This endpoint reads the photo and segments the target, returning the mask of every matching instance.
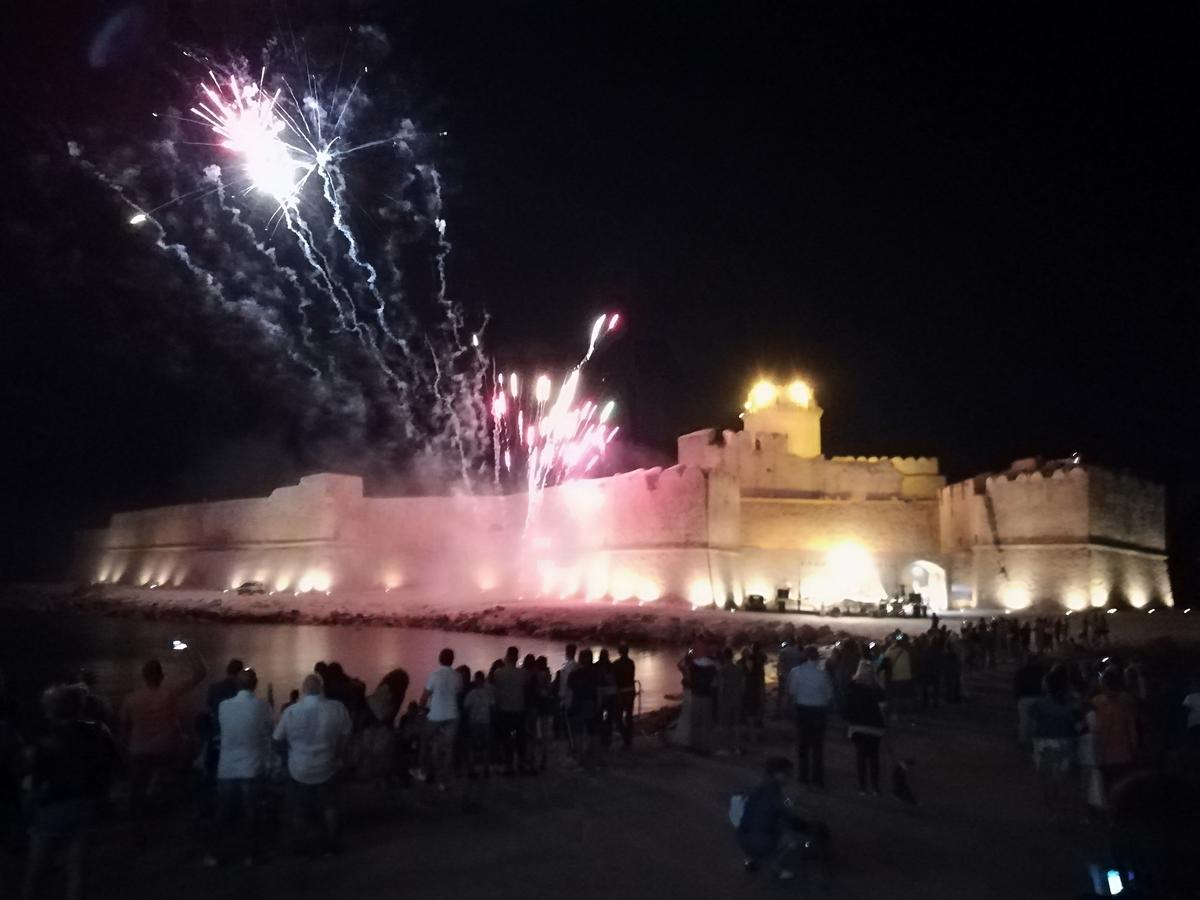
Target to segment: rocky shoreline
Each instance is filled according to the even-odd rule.
[[[79,614],[150,620],[213,621],[243,624],[293,624],[424,629],[526,637],[612,645],[623,642],[638,647],[686,646],[702,635],[740,646],[756,641],[767,647],[776,646],[784,639],[825,645],[850,633],[819,622],[808,622],[795,615],[737,614],[674,607],[585,604],[499,604],[444,610],[424,606],[399,610],[382,608],[378,602],[322,597],[314,604],[304,597],[197,595],[181,591],[55,590],[39,587],[4,592],[0,605],[55,614]],[[871,631],[882,635],[887,626],[877,622]]]

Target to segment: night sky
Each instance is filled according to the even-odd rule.
[[[305,470],[290,423],[269,394],[238,368],[238,348],[187,327],[185,294],[159,282],[112,200],[76,172],[47,185],[26,177],[30,159],[61,156],[70,136],[97,125],[144,139],[154,126],[147,113],[181,88],[169,75],[181,42],[250,52],[275,28],[330,34],[358,23],[385,29],[417,120],[448,135],[435,160],[447,179],[451,290],[469,308],[490,313],[489,344],[507,358],[557,363],[577,356],[595,313],[620,309],[628,325],[596,365],[621,405],[628,460],[668,459],[678,432],[732,424],[756,373],[807,374],[823,407],[826,453],[937,455],[952,479],[1003,467],[1017,456],[1071,454],[1166,480],[1188,497],[1199,380],[1197,235],[1200,42],[1196,10],[974,4],[857,6],[797,11],[790,4],[570,3],[113,4],[85,14],[61,1],[8,21],[2,135],[13,175],[0,214],[6,273],[0,351],[7,444],[2,521],[5,577],[49,574],[72,527],[102,524],[113,509],[266,491]],[[126,16],[98,48],[97,36],[122,8]]]

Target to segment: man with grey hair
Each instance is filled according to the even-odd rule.
[[[314,813],[319,812],[323,823],[323,851],[330,855],[338,853],[339,797],[338,775],[341,756],[347,745],[352,729],[349,713],[342,703],[323,697],[323,679],[315,673],[304,677],[301,700],[285,710],[274,731],[274,740],[287,749],[289,784],[289,802],[297,850],[308,851],[307,826]]]

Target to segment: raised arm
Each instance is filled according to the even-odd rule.
[[[187,675],[169,688],[171,696],[177,698],[186,694],[203,681],[208,673],[207,667],[199,653],[190,645],[179,653],[186,661],[189,667]]]

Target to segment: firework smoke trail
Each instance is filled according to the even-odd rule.
[[[154,229],[154,246],[166,255],[180,263],[201,288],[201,296],[205,298],[209,309],[222,308],[236,310],[240,318],[252,326],[260,339],[274,350],[276,356],[292,360],[307,369],[317,382],[321,382],[321,373],[294,345],[269,311],[252,298],[233,300],[229,297],[218,275],[195,259],[183,243],[166,241],[166,231],[154,217],[129,198],[126,188],[82,156],[82,149],[74,142],[68,142],[68,154],[82,169],[112,192],[137,213],[130,217],[130,224],[141,226],[145,225]],[[219,173],[205,172],[209,176],[216,176],[215,194],[224,208],[223,188],[219,181]],[[253,242],[260,250],[262,245]]]
[[[407,118],[385,121],[387,105],[371,101],[358,88],[325,90],[320,75],[291,80],[307,89],[295,92],[283,74],[300,61],[271,59],[289,53],[285,42],[273,41],[264,52],[262,72],[237,59],[223,67],[186,52],[203,74],[190,86],[192,116],[168,109],[154,116],[171,131],[144,144],[148,156],[138,157],[129,143],[113,144],[95,166],[73,150],[70,158],[130,207],[129,225],[152,230],[153,246],[186,269],[202,293],[204,325],[241,342],[247,325],[255,328],[253,365],[263,367],[306,425],[317,422],[326,432],[297,435],[327,448],[348,448],[389,468],[375,470],[386,477],[408,467],[429,486],[445,486],[448,475],[469,490],[491,464],[491,490],[526,457],[523,439],[508,429],[493,447],[490,362],[482,346],[483,323],[469,322],[447,290],[447,260],[450,250],[440,174],[418,158],[422,135]],[[366,52],[379,53],[380,36],[357,31]],[[405,267],[420,265],[424,253],[430,276],[408,279]],[[380,237],[356,227],[364,216],[376,222]],[[364,205],[358,198],[368,185],[377,199]],[[518,425],[526,416],[511,390]],[[384,147],[372,153],[369,169],[358,153]],[[410,282],[423,289],[410,297]]]
[[[272,250],[261,243],[251,226],[242,220],[240,207],[234,206],[228,202],[225,187],[219,167],[214,165],[205,169],[205,175],[214,183],[218,206],[229,214],[232,224],[255,249],[283,274],[288,283],[295,289],[302,299],[299,308],[301,319],[300,333],[303,344],[310,351],[314,350],[312,339],[312,331],[307,319],[305,308],[305,295],[299,285],[297,273],[289,267],[278,263]],[[298,361],[318,380],[322,377],[321,371],[308,357],[298,357]]]

